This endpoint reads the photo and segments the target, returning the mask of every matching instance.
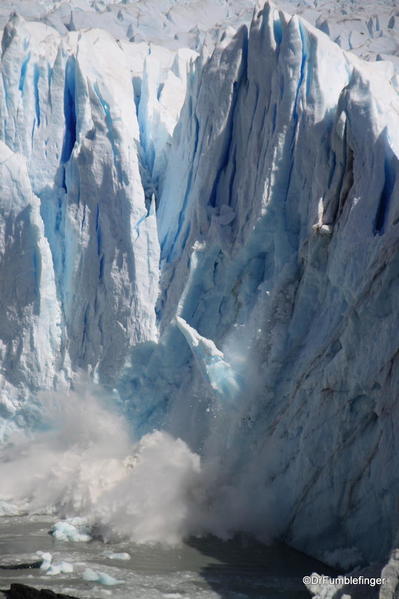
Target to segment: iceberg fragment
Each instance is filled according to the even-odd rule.
[[[129,553],[125,552],[116,553],[112,552],[107,552],[103,555],[106,557],[111,560],[118,560],[127,561],[131,559],[131,557]]]
[[[86,521],[82,518],[76,517],[65,520],[56,522],[52,528],[51,533],[55,539],[61,541],[84,542],[88,542],[92,540],[90,533],[90,527]]]
[[[220,399],[224,401],[231,402],[236,398],[240,388],[237,378],[230,364],[225,361],[223,352],[217,349],[216,345],[212,341],[201,336],[182,318],[177,315],[176,322],[178,327],[184,336],[191,349],[204,376],[209,382],[210,385]]]
[[[118,580],[111,576],[103,572],[96,571],[90,568],[86,568],[82,575],[83,579],[89,582],[96,582],[103,585],[108,586],[112,586],[122,584],[125,582],[122,580]]]

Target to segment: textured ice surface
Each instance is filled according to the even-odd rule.
[[[104,554],[108,559],[113,560],[119,560],[126,561],[131,559],[131,557],[129,553],[125,552],[117,553],[107,552]]]
[[[174,49],[187,47],[199,50],[204,40],[211,44],[220,39],[224,28],[230,26],[236,28],[244,23],[249,24],[253,15],[254,0],[150,0],[135,2],[127,0],[43,0],[37,3],[30,0],[4,0],[0,7],[0,27],[5,25],[11,12],[15,11],[31,20],[41,20],[61,33],[96,27],[106,29],[117,39],[139,42],[150,42]],[[397,60],[399,48],[399,14],[396,0],[280,0],[277,5],[292,14],[298,14],[327,34],[345,50],[350,50],[368,60],[383,59]]]
[[[132,77],[128,57],[105,31],[95,30],[61,39],[55,31],[37,23],[27,23],[15,15],[7,25],[3,39],[1,114],[1,136],[5,143],[1,165],[3,202],[3,251],[7,243],[6,256],[2,263],[5,292],[1,295],[7,324],[1,334],[4,368],[2,378],[4,411],[15,411],[26,396],[26,389],[48,388],[70,378],[72,369],[88,369],[101,380],[113,381],[123,363],[128,348],[138,342],[157,339],[154,307],[158,289],[158,267],[159,255],[155,213],[145,201],[139,165],[139,125],[137,121]],[[8,263],[13,263],[17,277],[11,273]]]
[[[86,568],[82,576],[84,580],[91,582],[95,582],[104,585],[108,586],[112,586],[125,583],[123,580],[118,580],[107,574],[107,573],[96,571],[90,568]]]
[[[39,568],[44,571],[47,576],[56,576],[60,574],[68,574],[72,573],[74,569],[72,564],[68,563],[70,562],[63,561],[56,563],[53,561],[53,557],[51,553],[47,552],[37,551],[36,554],[43,560]]]
[[[81,518],[71,518],[68,520],[56,522],[52,529],[51,533],[57,540],[77,542],[89,542],[92,538],[89,533],[90,528],[85,520]]]
[[[326,37],[299,19],[268,8],[257,12],[250,30],[226,36],[209,59],[196,64],[198,76],[192,79],[174,139],[159,203],[158,220],[162,267],[159,307],[161,338],[157,346],[138,347],[133,353],[133,366],[120,391],[128,399],[134,421],[145,429],[166,421],[169,429],[206,455],[225,454],[221,480],[233,479],[238,498],[245,492],[252,500],[247,512],[220,499],[220,513],[245,528],[259,533],[259,521],[265,522],[265,534],[278,532],[295,545],[328,561],[333,547],[344,559],[350,552],[354,560],[377,558],[389,550],[397,525],[397,511],[394,506],[396,438],[394,434],[397,342],[391,332],[396,326],[397,168],[398,101],[395,70],[387,63],[365,63],[343,52]],[[214,401],[217,393],[207,372],[205,355],[224,360],[240,375],[239,411],[218,411]]]
[[[182,5],[165,2],[162,11],[150,4],[120,6],[121,36],[115,28],[114,5],[82,3],[81,7],[20,4],[22,16],[13,15],[5,26],[2,43],[0,125],[1,249],[0,404],[4,427],[32,425],[40,416],[40,389],[67,388],[80,370],[119,393],[138,436],[161,427],[187,444],[160,433],[145,437],[140,450],[157,458],[138,468],[134,486],[133,535],[147,513],[141,539],[153,540],[157,523],[152,521],[143,480],[162,475],[155,465],[164,446],[165,464],[174,472],[175,449],[183,469],[177,471],[177,494],[168,496],[167,509],[176,508],[175,519],[163,532],[173,540],[185,514],[186,479],[179,473],[199,471],[198,452],[209,469],[207,529],[226,536],[239,528],[262,536],[281,535],[297,548],[331,562],[334,551],[357,560],[382,558],[394,543],[398,522],[398,439],[392,424],[397,418],[398,355],[396,298],[398,291],[398,82],[394,64],[388,61],[365,62],[345,51],[320,31],[340,32],[342,46],[370,57],[396,53],[396,8],[388,3],[351,3],[351,15],[343,14],[339,3],[299,3],[298,10],[319,25],[318,29],[269,5],[257,5],[250,28],[219,28],[218,20],[233,25],[249,20],[245,4]],[[110,483],[121,472],[111,460],[98,461],[94,472],[89,451],[79,472],[97,492],[98,469]],[[79,462],[76,451],[60,472],[71,479]],[[165,48],[158,45],[171,36],[165,22],[171,23],[174,41]],[[131,32],[125,29],[125,11],[133,11]],[[65,492],[59,477],[55,482],[57,498]],[[34,23],[39,7],[48,16]],[[196,28],[186,26],[195,16]]]

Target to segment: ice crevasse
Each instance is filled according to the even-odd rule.
[[[398,436],[396,432],[398,373],[397,306],[399,259],[398,145],[399,111],[397,74],[391,62],[366,63],[341,49],[320,31],[270,5],[257,5],[250,28],[228,29],[216,46],[205,44],[202,53],[117,41],[102,30],[86,30],[62,36],[48,26],[12,16],[3,33],[0,124],[1,147],[0,300],[1,414],[5,428],[29,423],[39,389],[69,387],[77,371],[88,371],[98,382],[117,389],[139,434],[161,427],[186,441],[196,452],[223,455],[225,477],[256,500],[240,513],[240,529],[258,533],[262,521],[265,535],[275,533],[294,546],[331,563],[339,553],[352,563],[383,558],[394,543],[398,524]]]

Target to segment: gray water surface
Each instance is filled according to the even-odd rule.
[[[265,546],[252,540],[239,538],[225,542],[215,538],[192,539],[180,546],[171,548],[159,545],[137,545],[130,542],[107,544],[97,541],[87,543],[65,542],[54,539],[49,533],[54,521],[48,517],[40,516],[0,517],[0,589],[7,589],[13,581],[71,594],[80,598],[151,599],[309,599],[309,595],[302,582],[302,577],[315,571],[326,573],[332,573],[324,565],[282,545]],[[74,573],[49,576],[41,569],[10,569],[8,565],[34,562],[38,560],[37,550],[51,552],[54,564],[64,561],[73,565]],[[86,568],[105,573],[122,582],[113,587],[83,580],[83,573]],[[126,561],[112,560],[105,556],[107,552],[128,552],[132,558]]]

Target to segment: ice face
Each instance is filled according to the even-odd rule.
[[[40,210],[40,199],[34,195],[28,175],[26,161],[23,155],[13,152],[1,141],[1,153],[0,176],[2,192],[0,242],[2,259],[0,268],[3,291],[1,295],[1,309],[3,316],[0,333],[1,357],[4,370],[1,379],[1,414],[7,418],[18,418],[19,404],[29,395],[28,388],[32,391],[52,385],[55,377],[61,384],[64,376],[59,370],[58,355],[62,341],[62,331],[60,325],[60,311],[57,299],[56,286],[49,243],[46,237]]]
[[[138,427],[166,426],[207,456],[224,455],[222,481],[234,478],[235,502],[246,493],[252,509],[229,513],[245,530],[259,531],[259,521],[264,522],[264,533],[281,532],[296,546],[329,562],[332,547],[341,554],[376,559],[390,548],[397,525],[396,511],[386,507],[383,498],[396,486],[391,469],[383,466],[395,460],[396,444],[391,428],[397,344],[390,333],[395,327],[395,270],[397,147],[395,128],[397,99],[395,70],[388,63],[367,64],[344,52],[306,23],[267,6],[256,13],[248,35],[245,28],[225,38],[209,59],[197,62],[174,138],[159,202],[158,226],[161,249],[161,292],[157,307],[162,335],[158,345],[134,350],[131,368],[120,387]],[[220,390],[214,365],[222,365],[223,380],[240,384],[221,388],[226,400],[234,389],[237,412],[219,402]],[[230,510],[219,497],[225,520]]]
[[[26,220],[26,234],[16,242],[39,246],[23,253],[33,282],[24,277],[24,285],[31,290],[31,299],[44,305],[36,308],[37,317],[49,331],[31,336],[30,352],[38,363],[36,388],[50,386],[53,377],[70,378],[72,368],[89,369],[101,379],[111,381],[119,371],[129,347],[138,342],[157,339],[154,305],[158,291],[158,271],[159,253],[155,213],[145,202],[139,164],[140,133],[136,115],[132,78],[127,58],[117,44],[104,31],[89,31],[78,39],[74,34],[62,41],[56,32],[40,24],[25,23],[18,17],[12,17],[5,31],[3,49],[2,137],[5,142],[2,183],[6,204],[4,210],[12,210],[9,223]],[[32,366],[24,363],[16,346],[19,375],[33,378]],[[4,351],[16,336],[23,338],[22,332],[14,333],[3,333]],[[9,228],[3,232],[4,242],[10,244],[17,233]],[[26,159],[28,175],[8,174],[11,168],[21,170]],[[22,193],[27,205],[25,212],[22,200],[13,203],[10,194]],[[47,369],[43,361],[53,360],[52,373]],[[91,52],[96,43],[102,48],[97,55]],[[12,268],[7,267],[8,276],[14,278]],[[12,375],[8,367],[5,380]],[[14,398],[17,403],[21,395],[20,391]],[[30,325],[33,319],[26,319],[26,327]],[[20,265],[16,271],[27,271]],[[37,243],[28,240],[37,236]],[[15,157],[18,151],[25,157]]]
[[[3,278],[1,341],[2,417],[7,426],[25,426],[41,416],[37,390],[68,387],[82,370],[103,385],[115,387],[138,436],[162,427],[161,443],[175,447],[184,472],[197,474],[201,452],[215,510],[204,528],[223,534],[244,530],[261,535],[281,534],[294,546],[328,561],[334,551],[377,560],[391,547],[397,527],[395,464],[397,439],[394,433],[397,342],[395,338],[397,277],[398,80],[392,62],[366,63],[341,49],[316,28],[267,4],[257,5],[250,27],[230,28],[195,51],[117,40],[100,28],[78,31],[74,20],[66,36],[46,25],[11,16],[3,35],[1,111],[1,270]],[[184,514],[185,504],[173,495],[171,501]],[[151,527],[142,537],[154,539]],[[173,444],[170,435],[184,440]]]

